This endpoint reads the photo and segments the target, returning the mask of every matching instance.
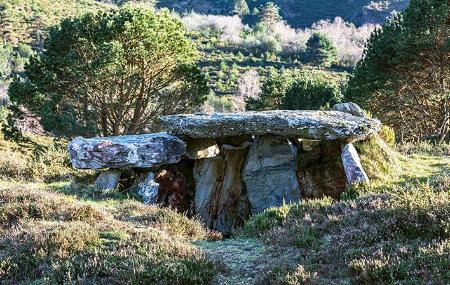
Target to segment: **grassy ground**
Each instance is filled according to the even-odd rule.
[[[328,199],[314,200],[272,209],[251,218],[233,238],[221,241],[209,241],[215,236],[202,227],[200,223],[168,209],[145,206],[126,193],[99,195],[86,185],[92,183],[93,173],[80,174],[71,170],[65,157],[64,143],[37,136],[19,145],[0,140],[0,284],[283,284],[448,284],[450,280],[450,157],[446,154],[447,146],[442,146],[437,150],[429,146],[421,146],[418,150],[409,146],[402,149],[407,155],[402,155],[377,139],[357,144],[365,168],[373,179],[370,186],[356,186],[349,189],[339,203]]]
[[[329,199],[315,200],[268,210],[264,213],[252,217],[238,234],[239,238],[251,238],[263,244],[267,253],[276,252],[284,253],[273,257],[265,273],[254,284],[450,284],[450,189],[450,157],[435,157],[427,155],[414,155],[406,157],[392,151],[384,154],[393,154],[391,168],[397,173],[386,172],[383,180],[383,172],[379,170],[378,177],[371,186],[350,188],[346,200],[336,203]],[[369,159],[377,149],[370,145],[359,146],[366,168],[371,169],[369,163],[377,163]],[[371,151],[364,152],[364,147],[368,147]]]
[[[63,143],[40,137],[31,137],[29,141],[19,144],[0,140],[0,284],[183,284],[206,284],[215,274],[214,264],[191,242],[206,239],[209,233],[200,223],[168,209],[146,206],[125,194],[115,194],[107,196],[98,195],[86,183],[91,183],[92,173],[75,173],[70,167],[67,161]]]
[[[128,199],[112,199],[86,200],[73,196],[55,193],[54,188],[67,187],[62,184],[53,185],[3,182],[0,186],[0,276],[1,284],[107,284],[205,284],[214,274],[214,265],[190,242],[205,239],[208,233],[198,222],[169,210],[145,206],[139,202]]]

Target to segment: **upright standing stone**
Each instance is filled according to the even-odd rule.
[[[155,181],[155,177],[154,173],[150,172],[146,174],[144,179],[138,183],[138,194],[143,198],[144,204],[148,205],[151,204],[157,204],[158,200],[158,196],[159,184]]]
[[[280,206],[284,203],[298,202],[301,198],[301,193],[296,174],[296,166],[297,148],[285,138],[274,136],[260,136],[255,141],[249,151],[244,167],[242,175],[247,190],[247,194],[251,205],[251,211],[253,214],[261,212],[266,209],[271,207]]]
[[[361,183],[369,183],[369,179],[361,164],[359,156],[353,144],[349,143],[342,146],[342,161],[346,175],[348,184]]]
[[[96,180],[94,187],[97,191],[104,192],[108,192],[116,190],[118,186],[120,178],[122,171],[118,170],[107,170],[109,171],[102,172],[98,177]]]
[[[250,209],[248,200],[245,194],[245,188],[241,176],[241,172],[247,153],[247,149],[241,149],[237,150],[222,150],[223,158],[215,159],[205,159],[196,162],[194,169],[194,178],[196,182],[195,207],[196,213],[206,225],[225,234],[230,234],[236,228],[243,225],[244,222],[250,214]]]

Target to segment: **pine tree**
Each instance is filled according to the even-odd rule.
[[[250,12],[250,10],[246,1],[247,0],[235,0],[234,2],[234,6],[233,13],[238,15],[242,17],[243,16],[248,15]]]
[[[408,9],[392,18],[384,24],[383,28],[374,32],[369,40],[362,59],[358,64],[349,82],[346,94],[347,100],[354,101],[370,111],[396,130],[399,138],[412,139],[433,138],[440,141],[450,137],[450,8],[450,3],[446,0],[412,0]]]
[[[306,53],[307,60],[311,63],[318,66],[329,67],[336,62],[337,58],[337,53],[336,49],[330,39],[325,35],[321,33],[314,33],[309,39],[306,44],[307,48]]]
[[[282,18],[279,13],[279,7],[275,4],[272,2],[267,2],[261,9],[259,16],[260,18],[260,22],[264,24],[266,26],[270,28],[271,27],[278,22],[279,22],[283,19]]]

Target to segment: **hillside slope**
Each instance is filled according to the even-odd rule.
[[[292,26],[298,28],[308,27],[319,20],[326,19],[333,19],[336,17],[340,17],[347,21],[352,22],[359,26],[365,23],[372,23],[381,24],[388,15],[394,10],[398,11],[403,10],[408,6],[410,0],[396,0],[382,1],[360,0],[322,0],[318,1],[298,0],[271,0],[280,7],[281,16]],[[195,11],[199,13],[212,14],[231,14],[233,4],[233,0],[222,0],[218,1],[208,0],[184,0],[180,1],[168,0],[159,0],[159,7],[167,7],[179,12],[184,12]],[[257,8],[269,1],[265,0],[247,0],[250,10]],[[249,21],[255,20],[250,17]]]
[[[40,45],[45,37],[43,30],[48,27],[59,23],[61,19],[68,17],[75,17],[87,12],[90,12],[108,8],[110,5],[98,2],[94,0],[2,0],[0,3],[0,28],[4,42],[9,43],[15,46],[19,43],[24,43],[36,45]]]

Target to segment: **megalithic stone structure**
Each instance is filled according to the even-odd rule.
[[[361,109],[353,102],[336,105],[333,111],[302,111],[280,110],[256,112],[219,113],[207,114],[203,113],[163,116],[160,121],[167,132],[149,134],[86,139],[78,137],[69,144],[68,149],[73,166],[80,169],[108,169],[98,177],[95,187],[105,189],[116,189],[121,171],[135,173],[138,178],[134,185],[138,185],[138,192],[146,203],[162,203],[197,216],[210,228],[229,234],[249,216],[286,203],[295,203],[304,198],[317,198],[328,196],[338,199],[348,184],[369,182],[353,142],[366,139],[380,130],[381,124],[378,120],[366,117]]]

